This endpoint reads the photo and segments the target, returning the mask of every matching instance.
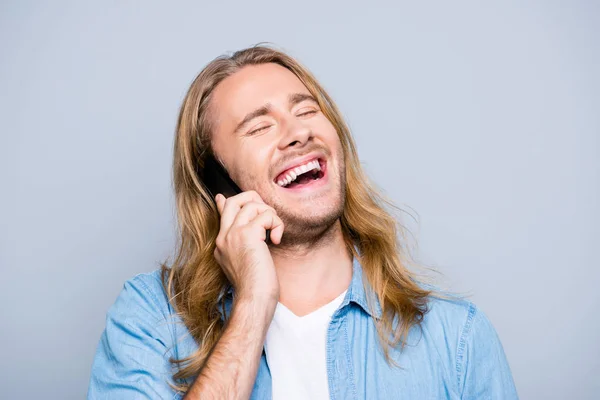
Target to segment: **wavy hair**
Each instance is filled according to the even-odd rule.
[[[198,345],[198,350],[189,356],[181,359],[170,359],[176,368],[173,378],[175,382],[183,382],[199,374],[211,351],[219,339],[224,329],[222,314],[224,303],[223,292],[229,287],[229,282],[214,258],[215,241],[219,228],[218,210],[202,181],[204,158],[210,150],[211,121],[209,112],[212,93],[219,83],[245,66],[272,63],[279,64],[294,73],[317,100],[322,111],[336,129],[342,145],[346,168],[346,199],[341,222],[344,239],[348,248],[361,264],[364,277],[376,295],[381,307],[382,317],[374,320],[385,357],[390,363],[389,349],[399,345],[403,348],[410,328],[421,323],[427,310],[427,298],[431,292],[419,285],[415,273],[407,268],[407,254],[400,241],[402,227],[385,206],[394,207],[392,203],[379,193],[366,177],[361,167],[353,138],[337,107],[332,99],[309,71],[291,56],[269,46],[261,44],[213,59],[196,77],[183,100],[178,120],[174,144],[173,177],[178,223],[178,242],[175,257],[171,265],[162,264],[163,283],[170,302]],[[184,382],[176,387],[185,392],[189,388]]]

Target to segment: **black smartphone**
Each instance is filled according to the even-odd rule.
[[[206,157],[203,174],[203,181],[209,191],[210,191],[213,199],[219,192],[227,198],[243,192],[231,178],[221,163],[215,159],[213,155],[210,154]]]
[[[202,180],[214,199],[217,194],[220,193],[227,198],[243,192],[238,185],[233,181],[222,164],[211,154],[208,154],[205,159],[203,174]],[[270,230],[266,230],[266,239],[267,243],[270,243]]]

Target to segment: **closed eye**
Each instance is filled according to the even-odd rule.
[[[262,131],[271,127],[271,125],[269,125],[267,126],[261,127],[251,131],[246,134],[249,136],[254,135]],[[298,116],[296,117],[300,117],[317,114],[318,110],[309,110],[296,115]]]
[[[249,134],[246,135],[253,135],[262,131],[269,128],[271,126],[269,125],[270,126],[266,126],[259,128],[258,128],[247,133]]]
[[[317,110],[310,110],[305,112],[304,112],[297,115],[297,116],[301,117],[299,116],[304,116],[314,114],[318,113],[317,112]]]

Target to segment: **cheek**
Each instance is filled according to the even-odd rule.
[[[336,129],[333,125],[327,118],[323,116],[318,122],[315,127],[315,132],[319,132],[323,140],[329,148],[333,151],[340,149],[341,145],[340,139]]]
[[[332,128],[331,130],[327,132],[323,139],[326,145],[331,153],[332,158],[336,160],[339,164],[344,162],[344,152],[342,146],[341,140],[336,130]]]
[[[241,187],[246,190],[252,189],[256,189],[263,185],[265,180],[268,175],[268,165],[269,167],[267,150],[263,147],[248,147],[239,152],[239,156],[236,160],[236,169],[238,170],[240,178],[240,185],[244,185]]]

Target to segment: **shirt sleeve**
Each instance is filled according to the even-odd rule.
[[[495,329],[487,317],[482,311],[471,305],[467,320],[459,344],[457,355],[457,371],[459,375],[459,382],[462,386],[462,399],[469,400],[499,399],[506,400],[519,399],[507,359],[502,345]]]
[[[139,275],[126,282],[119,296],[107,313],[105,329],[101,336],[93,362],[88,392],[88,399],[178,399],[182,397],[169,384],[172,380],[172,368],[169,360],[173,350],[168,345],[172,342],[168,322],[165,316],[165,305],[158,301],[157,295],[149,287],[156,286],[158,282],[145,282],[155,278],[149,275]]]

